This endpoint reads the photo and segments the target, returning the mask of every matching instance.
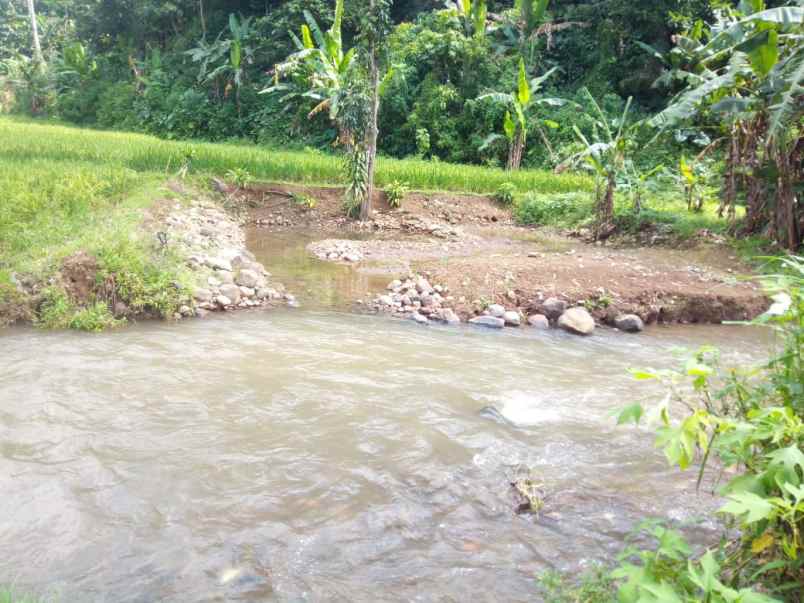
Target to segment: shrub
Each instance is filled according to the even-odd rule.
[[[548,225],[566,227],[574,227],[590,219],[593,211],[592,201],[589,196],[579,193],[551,194],[529,193],[515,205],[514,213],[518,222],[525,225]]]
[[[517,191],[516,186],[510,182],[504,182],[499,186],[494,194],[494,200],[500,204],[507,207],[513,205],[515,199],[515,195]]]
[[[759,368],[722,367],[716,349],[704,347],[687,358],[680,370],[634,371],[637,380],[659,380],[667,385],[687,410],[684,417],[673,417],[667,399],[658,409],[657,445],[663,449],[668,461],[684,470],[699,460],[698,483],[713,458],[721,466],[741,469],[719,490],[728,502],[718,511],[734,529],[724,535],[724,542],[716,551],[707,551],[697,560],[688,562],[689,550],[675,533],[653,532],[659,545],[652,551],[628,551],[624,562],[612,576],[620,580],[620,601],[644,600],[662,591],[666,600],[747,601],[771,601],[768,597],[749,590],[758,587],[763,592],[783,599],[800,590],[804,541],[804,419],[804,257],[782,259],[779,274],[764,279],[767,292],[773,296],[774,305],[753,323],[771,328],[782,345],[781,352]],[[622,410],[618,422],[639,421],[645,412],[637,403]],[[668,559],[673,572],[667,573],[668,564],[657,565],[661,557]]]
[[[393,180],[389,185],[385,187],[384,191],[389,205],[393,208],[399,208],[404,198],[409,191],[408,185],[397,180]]]

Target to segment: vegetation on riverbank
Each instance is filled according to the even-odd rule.
[[[4,320],[31,319],[43,326],[98,330],[119,324],[110,309],[120,301],[136,314],[172,317],[187,296],[186,277],[179,261],[164,249],[153,226],[142,225],[146,210],[161,198],[178,196],[161,188],[168,177],[186,177],[196,184],[204,177],[236,173],[267,179],[301,182],[340,182],[342,175],[339,158],[321,153],[275,151],[254,146],[166,141],[146,135],[96,131],[61,125],[4,117],[0,119],[0,184],[4,192],[0,206],[0,315]],[[412,160],[380,160],[377,182],[404,183],[414,187],[491,192],[512,177],[501,170]],[[544,171],[522,170],[512,179],[519,188],[557,192],[590,190],[591,180],[578,175],[556,176]],[[105,298],[76,300],[64,278],[64,261],[81,252],[90,264],[84,271],[88,277],[107,284]],[[33,305],[23,302],[21,289],[33,294]]]
[[[345,184],[341,157],[314,150],[282,150],[241,143],[232,144],[170,141],[142,134],[98,131],[43,121],[0,117],[0,160],[12,162],[9,167],[19,166],[30,160],[70,161],[91,162],[101,170],[104,166],[136,173],[167,176],[182,172],[223,177],[229,170],[244,170],[253,178],[267,181],[315,184]],[[377,170],[377,184],[382,187],[399,181],[416,190],[473,192],[491,194],[503,183],[511,182],[522,192],[535,190],[547,193],[560,193],[592,190],[594,185],[590,177],[578,174],[556,175],[547,170],[523,170],[511,175],[502,169],[409,159],[380,158]]]
[[[0,603],[46,603],[46,599],[19,592],[12,587],[6,587],[0,586]]]
[[[628,406],[619,414],[618,423],[638,422],[648,415],[658,422],[656,446],[663,450],[668,461],[684,470],[697,466],[699,486],[705,473],[728,468],[731,478],[717,488],[726,501],[719,511],[727,530],[718,546],[695,552],[679,533],[653,520],[640,526],[642,546],[631,545],[620,555],[620,565],[610,573],[599,572],[575,587],[550,574],[542,584],[551,601],[582,601],[588,603],[616,599],[625,603],[641,601],[695,601],[759,603],[774,601],[800,602],[804,576],[804,343],[804,258],[790,258],[777,262],[778,272],[763,279],[775,304],[752,324],[773,330],[776,346],[767,362],[757,367],[723,366],[716,350],[707,346],[688,356],[680,370],[634,370],[637,380],[660,380],[671,390],[667,400],[648,410],[637,404]],[[682,414],[670,407],[671,402],[686,408]]]

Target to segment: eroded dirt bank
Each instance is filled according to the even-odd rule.
[[[724,241],[705,237],[684,249],[663,247],[624,247],[615,242],[593,244],[551,231],[517,226],[509,212],[484,196],[410,193],[398,209],[391,209],[380,194],[375,201],[374,219],[361,223],[344,218],[340,189],[270,185],[235,194],[248,206],[249,223],[266,234],[295,232],[316,233],[316,240],[308,245],[309,253],[325,261],[349,264],[360,273],[387,275],[389,281],[418,273],[449,291],[449,305],[466,321],[495,303],[526,316],[543,311],[543,300],[556,297],[571,306],[581,304],[601,323],[614,324],[615,316],[634,313],[646,323],[712,323],[753,318],[767,308],[767,301],[757,284],[737,278],[751,273]]]

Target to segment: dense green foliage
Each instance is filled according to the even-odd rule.
[[[707,346],[687,356],[680,370],[634,370],[637,380],[661,380],[671,393],[660,405],[647,409],[638,403],[627,407],[620,412],[618,423],[638,422],[648,416],[658,423],[656,445],[663,450],[668,461],[684,470],[697,465],[699,485],[706,472],[721,472],[726,467],[731,478],[717,488],[726,501],[719,511],[727,529],[717,547],[695,552],[679,532],[651,519],[640,525],[631,544],[621,553],[619,566],[610,573],[598,570],[576,585],[552,573],[542,577],[542,587],[549,601],[618,602],[739,602],[800,601],[804,579],[804,369],[804,258],[793,257],[777,262],[778,272],[762,279],[774,302],[769,311],[754,321],[755,327],[772,329],[777,347],[763,366],[724,366],[716,349]]]
[[[765,236],[791,250],[802,242],[801,182],[804,57],[800,44],[804,11],[795,1],[664,0],[648,4],[623,0],[552,2],[548,0],[350,1],[345,2],[177,0],[172,3],[75,0],[36,2],[46,66],[36,67],[27,13],[13,1],[0,6],[0,104],[7,109],[59,117],[76,123],[152,133],[166,139],[249,140],[273,146],[326,149],[340,145],[354,155],[347,163],[349,175],[365,169],[363,202],[372,195],[375,149],[387,156],[516,168],[523,166],[591,171],[597,179],[594,236],[604,239],[619,226],[614,214],[615,191],[627,192],[638,215],[650,180],[659,172],[674,174],[683,185],[690,211],[702,211],[708,198],[720,193],[721,209],[732,221],[730,232]],[[347,205],[354,206],[366,206],[347,195]]]
[[[333,142],[336,131],[326,111],[310,114],[331,87],[332,79],[322,78],[319,92],[289,103],[282,93],[261,96],[256,93],[273,85],[274,68],[304,44],[300,27],[306,23],[316,50],[323,50],[315,35],[333,23],[335,2],[289,0],[264,3],[183,0],[167,3],[71,0],[65,2],[37,1],[40,30],[51,77],[41,90],[17,87],[16,108],[38,110],[80,123],[151,132],[170,138],[204,138],[214,140],[242,137],[278,143],[292,141],[317,146]],[[440,2],[396,2],[393,8],[396,26],[388,41],[394,76],[383,92],[380,142],[382,152],[399,157],[418,153],[416,132],[430,135],[426,154],[454,162],[503,162],[505,151],[482,145],[490,133],[500,130],[504,109],[476,99],[486,91],[515,89],[517,77],[516,11],[512,2],[488,2],[487,34],[478,36],[457,7],[447,8]],[[615,1],[604,7],[596,2],[555,3],[533,27],[526,66],[532,75],[558,67],[550,83],[567,98],[585,84],[597,95],[624,98],[632,94],[643,107],[660,105],[662,96],[650,87],[661,65],[634,43],[640,41],[666,49],[679,20],[707,14],[708,3],[689,0],[664,0],[661,7],[642,8],[638,3]],[[23,2],[9,2],[0,7],[0,74],[17,83],[30,77],[30,34]],[[338,69],[346,69],[343,59],[359,29],[359,7],[347,1],[344,18],[344,47]],[[545,149],[536,148],[522,159],[529,165],[550,163]],[[566,119],[553,119],[560,126],[557,139],[573,140]],[[561,117],[556,111],[545,110],[542,118]],[[33,103],[31,94],[45,97]]]

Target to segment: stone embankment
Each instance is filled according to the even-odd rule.
[[[244,231],[239,222],[214,204],[195,200],[189,208],[179,206],[164,219],[167,239],[183,258],[195,276],[195,286],[192,292],[194,307],[184,306],[180,313],[185,316],[194,315],[203,316],[208,312],[257,307],[282,302],[295,305],[295,297],[286,291],[282,285],[271,281],[271,275],[246,247]]]
[[[501,304],[489,304],[472,316],[461,318],[451,306],[455,300],[445,285],[432,285],[424,275],[410,274],[405,278],[392,281],[387,287],[387,291],[375,297],[368,305],[376,311],[410,319],[420,324],[441,323],[455,325],[465,322],[476,326],[499,329],[507,327],[528,327],[545,330],[556,327],[577,335],[591,335],[596,327],[595,320],[585,308],[580,306],[568,307],[565,301],[555,298],[549,298],[540,303],[540,312],[524,316],[517,308],[507,308]],[[615,320],[616,328],[624,332],[635,333],[644,330],[644,324],[638,316],[624,313]]]

